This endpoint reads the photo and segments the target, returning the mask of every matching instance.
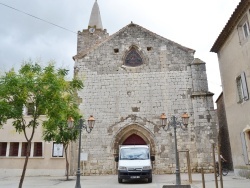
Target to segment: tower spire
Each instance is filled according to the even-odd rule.
[[[89,22],[88,26],[90,27],[94,27],[95,25],[96,29],[103,29],[101,18],[99,7],[97,1],[98,0],[95,0],[95,2],[93,6]]]

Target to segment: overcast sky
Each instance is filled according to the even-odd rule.
[[[0,0],[0,72],[8,71],[12,67],[18,69],[24,60],[32,59],[36,60],[38,59],[45,63],[51,60],[56,61],[58,66],[70,69],[70,76],[73,76],[73,70],[74,62],[72,58],[76,54],[77,36],[76,32],[87,28],[92,8],[95,0]],[[97,0],[100,9],[103,27],[106,28],[110,35],[116,32],[127,25],[132,21],[137,24],[149,30],[186,47],[196,50],[195,57],[200,59],[206,62],[209,90],[214,93],[214,102],[222,91],[217,56],[215,53],[211,53],[210,49],[238,4],[241,0]],[[56,25],[65,28],[64,29],[54,26]],[[36,18],[46,20],[42,21]],[[49,22],[54,24],[46,23]]]

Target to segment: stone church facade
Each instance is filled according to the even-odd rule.
[[[118,146],[124,144],[149,144],[151,148],[151,153],[157,159],[153,162],[154,174],[175,173],[174,131],[172,127],[166,132],[160,127],[160,114],[165,113],[169,119],[174,114],[181,122],[181,115],[186,111],[190,117],[187,131],[177,128],[178,151],[189,150],[192,171],[198,171],[202,166],[207,172],[212,170],[212,155],[211,142],[216,142],[216,132],[215,113],[213,104],[212,93],[208,91],[208,87],[205,63],[199,59],[194,58],[195,51],[156,34],[132,22],[111,36],[103,29],[98,5],[95,1],[91,14],[88,28],[78,32],[77,54],[72,58],[75,60],[74,75],[84,81],[84,89],[78,92],[80,109],[86,120],[91,114],[97,119],[93,130],[89,135],[83,130],[82,139],[82,152],[88,153],[88,160],[83,163],[84,175],[105,174],[116,174],[116,164],[114,158],[118,153]],[[179,151],[181,172],[187,171],[186,155]],[[77,162],[76,155],[73,151],[73,161]]]

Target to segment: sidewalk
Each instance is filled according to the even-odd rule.
[[[240,177],[236,177],[233,172],[228,172],[230,173],[226,176],[223,176],[223,187],[226,188],[250,188],[250,179],[248,179]],[[205,187],[208,188],[214,188],[216,187],[215,182],[214,174],[205,174]],[[194,174],[192,175],[193,179],[192,188],[203,188],[202,183],[202,179],[201,174]],[[218,188],[221,188],[220,182],[218,176]]]
[[[142,181],[126,182],[119,184],[117,180],[117,175],[101,176],[81,176],[81,184],[82,188],[115,188],[119,187],[123,188],[125,187],[136,188],[162,188],[163,185],[171,185],[175,184],[175,174],[168,175],[153,175],[153,183],[147,183],[147,181]],[[66,177],[46,176],[28,176],[24,178],[23,188],[65,188],[74,188],[76,181],[76,177],[70,177],[70,181],[65,181]],[[229,173],[223,180],[224,188],[250,188],[250,180],[245,178],[235,177],[233,173]],[[17,188],[19,181],[20,177],[15,176],[13,177],[10,176],[6,177],[0,177],[0,188]],[[202,188],[202,179],[201,174],[192,174],[192,178],[193,182],[191,185],[192,188]],[[214,174],[205,174],[205,179],[206,185],[205,183],[206,188],[215,188]],[[188,174],[181,174],[182,184],[188,184]],[[220,182],[218,182],[218,188],[220,188]]]

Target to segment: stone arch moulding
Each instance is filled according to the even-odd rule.
[[[112,150],[114,155],[117,155],[119,151],[119,145],[121,145],[130,135],[135,134],[139,136],[149,145],[150,145],[151,155],[155,155],[156,154],[156,150],[154,134],[149,130],[143,126],[139,124],[135,123],[131,124],[130,124],[122,128],[115,134],[112,142],[111,145]]]
[[[122,57],[123,64],[124,66],[131,67],[136,67],[141,66],[145,64],[149,64],[147,63],[147,59],[142,50],[143,49],[140,49],[137,45],[133,44],[125,51],[123,58]],[[131,65],[126,63],[127,59],[128,60],[127,58],[131,58],[129,57],[131,54],[133,58],[134,56],[132,54],[134,53],[135,57],[138,56],[139,56],[142,62],[140,63],[136,62],[131,64]]]

